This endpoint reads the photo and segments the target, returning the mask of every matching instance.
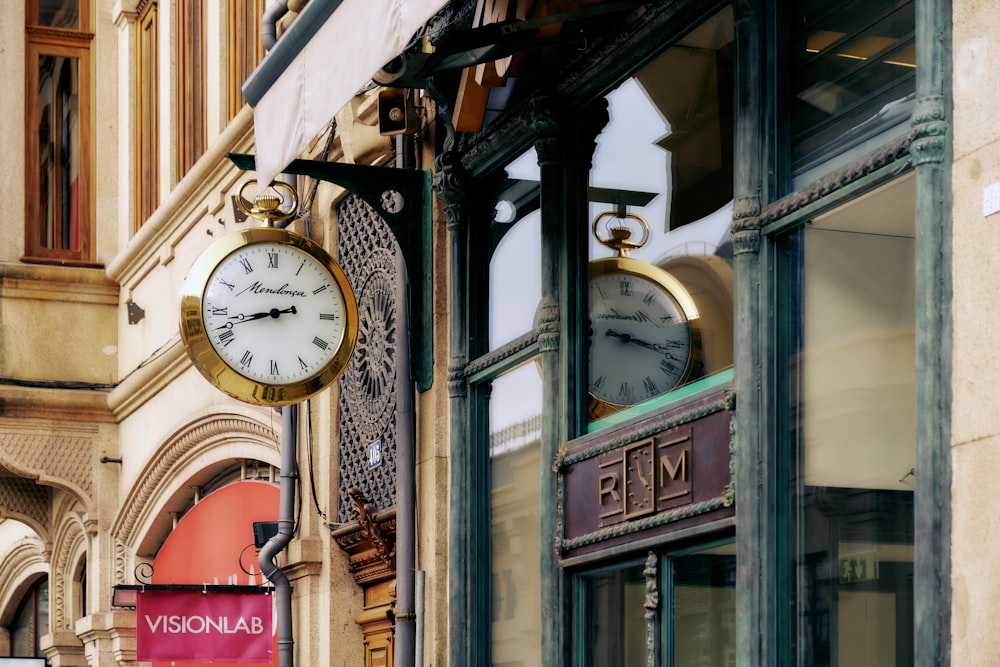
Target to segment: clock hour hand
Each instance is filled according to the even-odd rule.
[[[260,312],[249,315],[240,314],[238,315],[229,317],[229,319],[237,320],[234,324],[252,321],[268,317],[277,318],[282,314],[295,314],[297,311],[295,306],[289,306],[291,307],[281,310],[273,308],[268,311]]]

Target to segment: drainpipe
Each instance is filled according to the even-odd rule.
[[[396,596],[394,651],[394,664],[398,667],[414,667],[416,654],[415,572],[416,568],[415,547],[416,492],[415,483],[415,456],[413,395],[414,387],[410,372],[409,335],[409,314],[406,307],[408,300],[403,299],[402,303],[400,349],[399,366],[402,376],[399,386],[397,406],[398,422],[396,497],[397,538],[396,543]],[[413,139],[400,134],[397,138],[397,166],[401,168],[413,168]]]
[[[278,0],[266,9],[261,18],[260,32],[261,42],[265,51],[270,51],[274,46],[277,40],[277,23],[288,11],[288,0]]]
[[[291,586],[287,577],[274,560],[278,553],[286,547],[293,537],[295,508],[295,480],[297,476],[297,452],[298,414],[299,406],[295,404],[279,408],[282,417],[280,486],[278,532],[265,543],[258,556],[258,563],[266,579],[274,584],[277,610],[278,663],[280,667],[294,667],[291,597]]]

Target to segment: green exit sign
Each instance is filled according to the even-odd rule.
[[[846,558],[840,558],[840,583],[849,583],[877,579],[879,564],[875,552],[859,554]]]

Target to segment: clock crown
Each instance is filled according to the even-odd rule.
[[[256,184],[257,180],[253,179],[248,181],[241,187],[236,200],[238,206],[243,213],[258,220],[264,221],[269,227],[274,226],[274,222],[291,218],[296,214],[299,202],[297,193],[291,185],[280,181],[273,182],[269,189],[259,194],[254,198],[252,207],[248,207],[243,192],[252,185]],[[285,190],[291,198],[291,206],[286,210],[282,210],[280,207],[284,200],[283,196],[275,190]]]
[[[639,215],[632,213],[623,213],[608,211],[597,216],[592,225],[592,231],[595,237],[602,245],[616,251],[619,257],[629,257],[630,251],[640,248],[647,242],[649,235],[649,226],[647,221]],[[633,226],[638,227],[642,232],[642,236],[637,241],[632,238],[634,231]],[[600,222],[608,218],[613,218],[613,220],[605,223],[603,227],[604,235],[601,234]],[[629,220],[634,221],[634,225],[629,225]]]

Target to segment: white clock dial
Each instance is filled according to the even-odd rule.
[[[590,282],[590,317],[591,325],[589,393],[606,404],[620,407],[632,405],[664,393],[678,385],[688,373],[693,343],[690,324],[682,306],[661,284],[645,276],[625,271],[611,271],[593,273]]]
[[[206,335],[213,349],[229,367],[250,380],[273,385],[285,385],[304,381],[320,373],[339,349],[347,327],[345,299],[326,267],[309,254],[293,246],[277,242],[260,242],[238,249],[219,263],[207,280],[201,305]]]
[[[195,367],[209,382],[234,398],[259,405],[285,405],[304,400],[325,389],[340,376],[352,356],[358,332],[357,304],[349,280],[334,259],[317,244],[293,232],[272,227],[246,229],[220,238],[206,249],[193,264],[182,288],[180,327],[182,341]]]

